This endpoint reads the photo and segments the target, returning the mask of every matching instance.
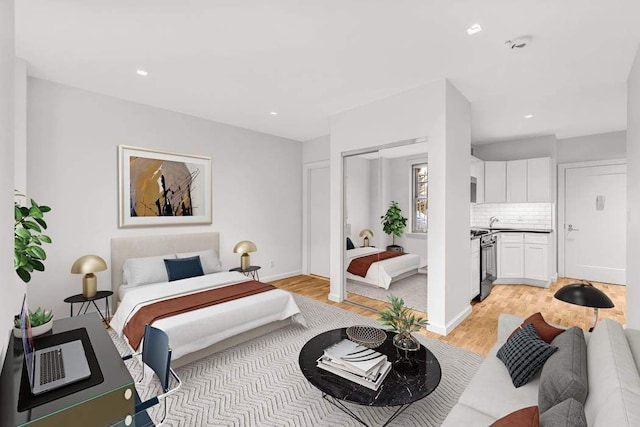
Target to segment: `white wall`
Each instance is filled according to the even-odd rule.
[[[28,184],[30,194],[40,202],[51,206],[53,210],[48,216],[49,231],[54,243],[49,246],[45,272],[34,276],[29,286],[29,297],[32,306],[43,305],[54,308],[56,316],[68,316],[69,306],[62,301],[64,297],[81,292],[81,276],[69,274],[72,263],[83,254],[97,254],[110,262],[110,241],[111,237],[208,231],[220,231],[220,256],[225,269],[239,265],[239,257],[231,251],[238,240],[249,239],[256,243],[258,251],[251,256],[253,265],[262,265],[260,276],[264,279],[299,273],[301,268],[301,176],[302,144],[298,142],[171,112],[80,90],[38,79],[29,79],[28,118]],[[118,171],[117,149],[118,143],[161,150],[209,156],[213,158],[213,224],[209,226],[195,226],[118,229]],[[99,289],[110,289],[110,271],[97,273]],[[276,268],[268,267],[273,259]]]
[[[640,48],[637,53],[627,81],[627,143],[626,147],[627,163],[627,208],[628,212],[627,235],[627,299],[626,304],[627,308],[626,319],[627,326],[636,329],[640,329],[640,265],[638,261],[640,257]]]
[[[483,160],[505,161],[541,157],[555,157],[556,145],[556,139],[555,135],[545,135],[543,136],[512,140],[479,145],[474,145],[473,155]]]
[[[626,131],[583,136],[558,140],[557,149],[557,164],[564,163],[580,162],[626,158]]]
[[[346,202],[347,222],[348,235],[356,246],[362,246],[362,239],[358,236],[361,230],[371,228],[370,220],[371,202],[371,175],[370,173],[372,164],[371,160],[355,156],[346,158],[345,169]]]
[[[302,160],[304,164],[319,161],[328,160],[330,156],[330,135],[325,135],[314,139],[306,141],[302,144]]]
[[[8,242],[12,241],[11,233],[13,222],[13,207],[14,173],[13,165],[14,121],[14,0],[0,0],[0,150],[2,154],[0,158],[0,241],[4,242],[0,247],[0,362],[4,363],[5,356],[13,320],[13,316],[19,312],[24,286],[19,284],[13,266],[13,248]]]
[[[459,263],[460,257],[470,256],[468,238],[469,212],[469,191],[470,113],[468,101],[447,81],[440,81],[413,89],[382,100],[332,116],[330,121],[331,135],[331,287],[330,300],[342,300],[344,269],[342,256],[343,228],[342,154],[349,151],[427,136],[429,147],[425,153],[430,158],[430,209],[429,214],[430,228],[428,258],[429,270],[428,282],[430,330],[445,333],[470,312],[468,293],[469,263]]]

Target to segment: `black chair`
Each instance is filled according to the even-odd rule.
[[[124,361],[140,355],[143,363],[142,376],[138,382],[141,382],[144,378],[145,365],[152,369],[160,382],[162,389],[162,393],[152,398],[142,402],[139,395],[136,390],[136,403],[135,407],[136,417],[136,425],[154,425],[150,418],[146,412],[147,409],[160,403],[161,400],[164,401],[164,415],[160,423],[164,422],[167,414],[167,406],[166,397],[175,392],[181,387],[181,380],[170,367],[172,350],[169,347],[168,337],[164,331],[149,325],[145,325],[144,337],[142,345],[142,350],[141,352],[121,357]],[[169,389],[170,373],[178,384],[173,388]]]

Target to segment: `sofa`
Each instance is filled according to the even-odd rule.
[[[640,426],[640,376],[638,367],[640,366],[640,330],[625,329],[615,321],[604,319],[596,327],[592,333],[585,333],[582,347],[586,341],[586,374],[588,385],[585,384],[584,418],[588,426],[607,427]],[[512,334],[522,323],[524,318],[507,314],[501,314],[498,323],[498,340],[444,421],[443,426],[448,427],[462,426],[466,427],[481,426],[486,427],[505,416],[520,409],[539,405],[541,374],[539,372],[529,383],[517,388],[513,385],[511,377],[505,365],[496,355],[498,351]],[[544,421],[545,415],[540,405],[540,425],[544,427],[560,425],[579,425],[582,423],[563,423]]]

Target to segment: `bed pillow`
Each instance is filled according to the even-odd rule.
[[[199,276],[203,276],[204,274],[199,255],[194,257],[175,259],[165,259],[163,264],[165,264],[169,282]]]
[[[177,259],[190,258],[190,257],[199,256],[202,268],[204,274],[211,274],[217,272],[222,271],[222,264],[216,251],[212,249],[207,250],[185,253],[181,253],[177,254]]]
[[[355,246],[352,241],[348,236],[346,239],[346,249],[348,250],[355,249]]]
[[[512,380],[513,384],[516,388],[526,384],[543,368],[544,364],[547,360],[558,348],[548,344],[541,339],[532,324],[528,324],[517,331],[497,352],[497,357],[504,363],[508,370]]]
[[[126,280],[127,285],[137,286],[154,283],[168,282],[167,270],[164,263],[164,259],[176,259],[176,254],[168,254],[166,255],[153,257],[135,258],[128,259],[123,266],[123,276]]]

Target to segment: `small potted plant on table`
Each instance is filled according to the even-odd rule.
[[[33,336],[38,336],[44,334],[52,329],[52,323],[53,314],[51,310],[43,310],[39,306],[35,312],[29,311],[29,319],[31,326]],[[20,338],[22,337],[22,332],[20,322],[20,317],[18,314],[14,319],[14,327],[13,332],[15,337]]]
[[[407,351],[417,351],[420,346],[419,342],[412,334],[428,324],[427,320],[418,316],[410,309],[404,306],[404,300],[391,294],[387,296],[391,306],[379,312],[381,322],[385,325],[390,332],[397,332],[393,339],[393,343],[397,348]]]

